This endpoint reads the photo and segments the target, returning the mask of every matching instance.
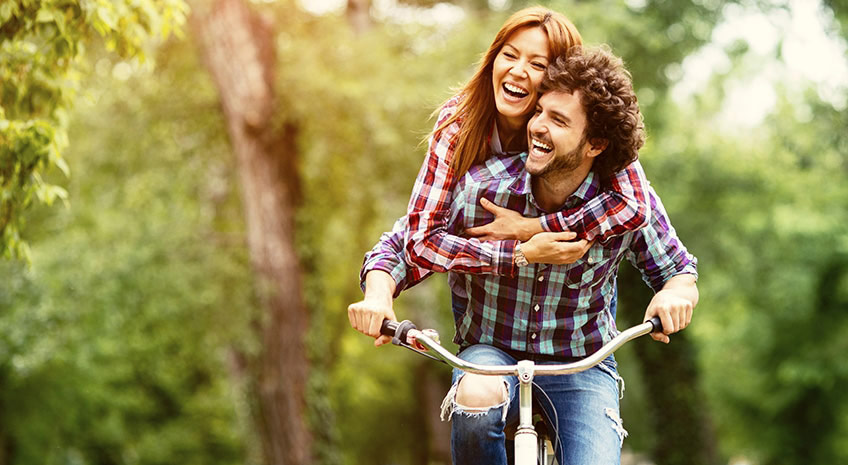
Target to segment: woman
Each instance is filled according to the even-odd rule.
[[[502,25],[470,81],[440,108],[436,125],[430,138],[428,155],[418,175],[408,207],[408,223],[404,236],[407,261],[429,272],[512,273],[513,251],[519,241],[528,241],[535,233],[572,231],[585,241],[600,240],[640,228],[648,223],[644,174],[634,155],[632,165],[615,167],[616,175],[605,181],[608,188],[604,194],[572,210],[566,210],[537,218],[526,218],[485,201],[482,206],[495,215],[495,222],[484,227],[468,229],[466,233],[479,239],[468,239],[449,234],[446,229],[454,186],[472,165],[484,162],[489,156],[527,151],[526,125],[536,106],[537,90],[549,61],[582,42],[579,32],[564,15],[539,7],[531,7],[516,12]],[[550,258],[529,255],[527,260],[550,263]],[[480,239],[495,240],[494,245],[482,243]],[[567,241],[572,236],[559,236]]]

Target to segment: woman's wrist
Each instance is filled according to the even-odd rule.
[[[518,239],[523,242],[529,241],[534,235],[544,231],[542,226],[540,217],[532,218],[526,218],[526,217],[522,220],[521,227],[521,235]]]

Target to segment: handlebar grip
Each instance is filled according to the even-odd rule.
[[[382,323],[380,333],[386,336],[393,337],[399,325],[398,322],[386,319]]]
[[[381,334],[393,337],[392,343],[396,345],[403,345],[407,343],[407,336],[409,331],[417,328],[415,324],[408,320],[400,322],[392,321],[387,319],[383,321],[381,328]]]
[[[647,321],[647,322],[651,323],[654,329],[650,332],[652,333],[659,332],[663,332],[663,326],[660,318],[656,316]]]

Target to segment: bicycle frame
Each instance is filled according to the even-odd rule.
[[[450,366],[470,373],[494,376],[516,376],[519,381],[519,425],[514,438],[515,448],[515,465],[535,465],[539,455],[538,444],[538,437],[532,422],[532,383],[535,376],[571,374],[587,370],[597,365],[630,340],[655,331],[662,331],[662,325],[659,318],[655,317],[648,321],[630,328],[620,333],[596,352],[581,360],[566,364],[536,365],[532,360],[523,360],[514,365],[499,366],[495,365],[482,365],[468,362],[459,358],[440,345],[437,332],[430,330],[418,330],[411,322],[405,321],[401,323],[384,321],[382,333],[394,337],[395,344],[404,346],[416,352],[443,362]]]

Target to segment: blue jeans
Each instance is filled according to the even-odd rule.
[[[623,383],[617,373],[614,360],[611,356],[600,365],[584,372],[568,375],[534,377],[534,409],[540,406],[553,436],[552,425],[557,424],[558,438],[555,454],[560,465],[616,465],[620,463],[620,453],[623,440],[627,434],[619,417],[620,384],[623,389]],[[512,462],[513,448],[508,447],[504,431],[506,427],[518,425],[518,379],[514,376],[504,377],[509,399],[503,404],[484,409],[468,409],[455,402],[456,387],[464,372],[454,369],[453,374],[453,386],[443,405],[443,416],[452,420],[451,446],[454,465],[474,464],[505,465]],[[486,345],[474,345],[461,352],[458,356],[464,360],[480,364],[511,365],[518,363],[513,357],[494,347]]]

